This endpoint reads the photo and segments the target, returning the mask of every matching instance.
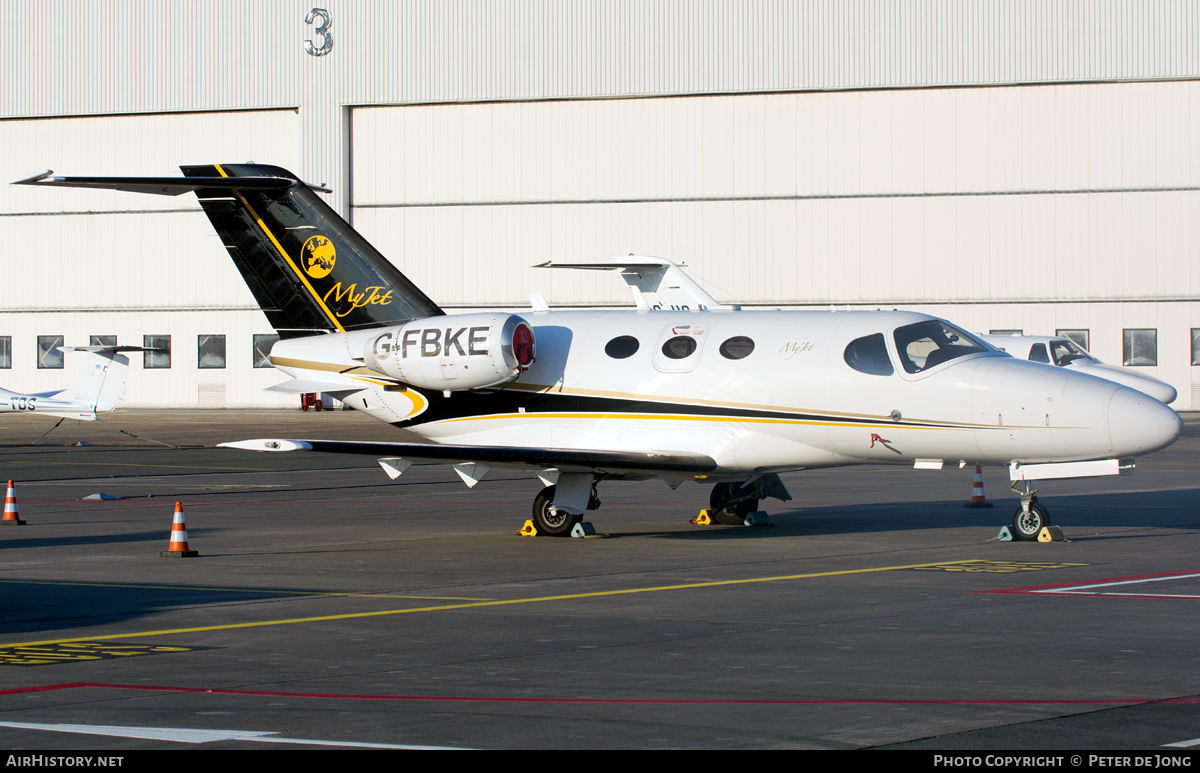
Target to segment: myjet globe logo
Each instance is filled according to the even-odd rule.
[[[336,251],[330,240],[326,237],[320,235],[309,238],[304,244],[301,253],[303,268],[309,276],[317,279],[325,277],[333,270],[336,260]]]

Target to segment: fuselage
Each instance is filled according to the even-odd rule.
[[[1177,439],[1182,424],[1173,410],[1141,393],[1092,376],[1014,358],[931,316],[912,312],[722,311],[552,311],[520,314],[536,334],[536,360],[516,381],[500,388],[446,393],[408,388],[364,366],[362,350],[378,329],[280,341],[272,352],[273,365],[302,381],[345,386],[335,391],[349,405],[440,443],[701,453],[714,458],[724,473],[761,472],[872,462],[1006,464],[1129,457],[1161,449]],[[454,315],[434,319],[431,324],[453,327]]]
[[[1173,402],[1178,396],[1177,390],[1169,384],[1146,373],[1127,367],[1120,367],[1102,362],[1072,341],[1060,336],[1034,336],[1030,335],[992,336],[977,336],[977,337],[1017,358],[1053,365],[1100,378],[1143,392],[1166,404]]]

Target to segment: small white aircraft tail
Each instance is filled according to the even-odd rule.
[[[550,261],[534,266],[545,268],[567,268],[589,270],[619,270],[630,289],[638,309],[668,309],[697,311],[719,309],[737,310],[737,306],[720,304],[681,269],[686,264],[678,264],[666,259],[655,257],[631,255],[623,257],[613,257],[606,260],[587,262],[562,262]]]
[[[79,351],[90,352],[88,362],[76,383],[71,387],[56,393],[49,393],[44,396],[52,400],[67,403],[75,403],[88,407],[90,411],[69,411],[57,412],[52,408],[46,408],[41,412],[77,419],[94,419],[96,413],[111,412],[122,400],[126,389],[129,359],[117,350],[142,350],[138,347],[65,346],[60,348],[63,352]]]

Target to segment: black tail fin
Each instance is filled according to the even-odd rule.
[[[287,187],[197,187],[195,193],[239,271],[273,327],[284,339],[324,331],[342,331],[402,323],[408,320],[441,315],[445,313],[297,177],[278,167],[251,163],[180,167],[187,178],[286,178],[295,182]]]

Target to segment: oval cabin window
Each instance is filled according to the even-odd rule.
[[[637,339],[631,336],[620,336],[609,341],[605,348],[606,354],[615,359],[624,359],[630,357],[638,351],[640,345]]]
[[[720,354],[724,357],[731,360],[739,360],[745,358],[753,352],[755,347],[753,340],[748,337],[742,336],[738,336],[730,338],[723,342],[719,349]]]
[[[849,366],[858,371],[873,375],[890,376],[895,372],[888,354],[885,337],[878,333],[852,341],[847,347],[844,354],[844,359]]]
[[[676,336],[666,341],[661,349],[666,358],[678,360],[687,358],[697,350],[697,344],[695,338],[690,336]]]

